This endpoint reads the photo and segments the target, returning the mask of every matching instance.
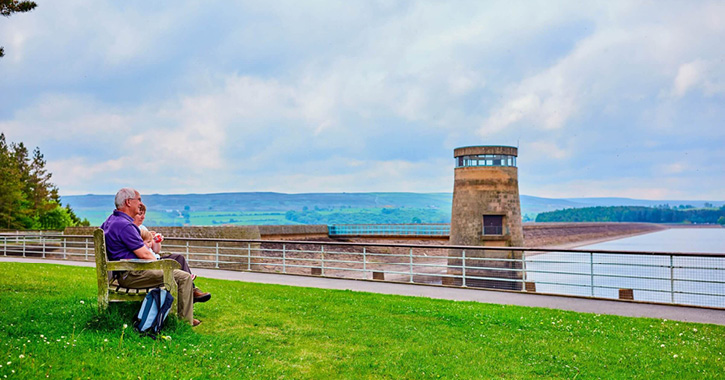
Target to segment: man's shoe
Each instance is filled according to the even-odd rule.
[[[193,295],[194,299],[194,303],[201,302],[206,302],[211,298],[211,294],[208,292],[203,292],[197,288],[195,288],[194,291]]]
[[[197,319],[193,319],[192,326],[195,327],[199,325],[200,323],[201,325],[201,321]]]

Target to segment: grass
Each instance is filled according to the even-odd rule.
[[[205,322],[195,329],[173,319],[163,332],[170,340],[142,338],[129,327],[140,304],[111,304],[110,313],[99,315],[96,310],[95,269],[44,264],[0,263],[0,377],[17,378],[196,378],[322,378],[341,379],[514,378],[606,378],[721,378],[725,370],[725,326],[588,314],[554,310],[363,293],[200,279],[198,285],[215,294],[210,302],[196,305],[195,316]]]

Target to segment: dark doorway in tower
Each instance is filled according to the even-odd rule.
[[[483,235],[503,235],[503,215],[483,215]]]

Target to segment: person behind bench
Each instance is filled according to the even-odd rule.
[[[126,259],[140,259],[156,261],[156,257],[147,247],[141,238],[139,229],[133,222],[135,216],[139,213],[139,209],[142,202],[139,192],[131,188],[123,188],[115,195],[115,203],[116,209],[101,226],[105,235],[107,252],[109,261],[116,261]],[[193,296],[193,283],[191,274],[181,270],[173,270],[174,279],[178,286],[178,314],[193,326],[198,326],[202,322],[193,318],[194,301]],[[149,270],[147,271],[125,271],[118,274],[117,279],[120,285],[127,288],[143,288],[158,287],[163,285],[163,270]]]

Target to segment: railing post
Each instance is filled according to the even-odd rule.
[[[186,256],[185,256],[188,261],[189,258],[190,251],[189,248],[189,242],[187,239],[185,246],[185,250]]]
[[[215,268],[219,268],[219,241],[215,242]]]
[[[412,251],[413,249],[411,246],[409,249],[410,268],[410,282],[413,283],[413,255]]]
[[[26,257],[26,242],[27,238],[25,235],[23,238],[23,242],[22,251],[23,257]]]
[[[248,271],[251,271],[251,243],[248,243],[248,259],[247,261]]]
[[[3,256],[7,256],[7,237],[3,236]]]
[[[64,235],[62,239],[63,243],[63,259],[66,259],[67,257],[67,239]]]
[[[366,273],[367,275],[366,260],[366,247],[363,247],[363,270],[364,278],[367,278]]]
[[[283,273],[286,273],[286,244],[283,244],[283,248],[282,252],[283,258],[282,256],[283,266]]]
[[[321,245],[321,276],[325,276],[325,259],[324,250],[324,246]]]
[[[41,238],[42,246],[42,258],[46,259],[46,241],[41,232],[40,240]]]
[[[88,245],[89,241],[87,237],[85,239],[84,259],[86,261],[88,261],[88,253],[89,247]]]
[[[593,252],[590,252],[590,282],[591,292],[591,296],[594,297],[594,280],[593,261]]]
[[[466,284],[466,251],[464,250],[462,250],[462,286],[464,287],[468,286]]]
[[[526,251],[521,251],[522,253],[522,259],[521,257],[522,263],[522,269],[523,273],[522,278],[522,290],[526,290],[526,284],[528,281],[528,276],[526,266]]]
[[[671,303],[675,304],[674,289],[674,262],[673,255],[670,255],[670,285],[671,299]]]

